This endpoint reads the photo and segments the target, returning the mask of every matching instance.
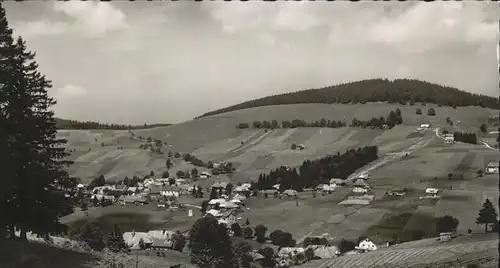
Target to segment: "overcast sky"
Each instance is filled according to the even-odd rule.
[[[74,1],[64,2],[4,2],[10,26],[27,41],[28,47],[35,51],[41,68],[55,86],[48,93],[57,98],[56,116],[71,119],[130,124],[185,121],[206,112],[258,97],[364,79],[382,77],[393,78],[411,77],[456,87],[472,92],[498,96],[498,77],[496,57],[496,46],[498,42],[498,3],[461,2],[407,3],[395,2],[274,2],[118,2],[103,3]]]

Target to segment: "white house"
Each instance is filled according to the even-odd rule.
[[[132,231],[134,232],[124,232],[123,234],[123,238],[125,242],[126,245],[131,249],[140,249],[139,244],[140,240],[141,240],[146,244],[151,244],[151,240],[148,238],[147,233],[143,232],[138,232]]]
[[[297,196],[298,192],[295,190],[287,189],[289,190],[285,190],[282,194],[282,196],[295,197]]]
[[[430,124],[421,124],[419,130],[426,130],[430,129]]]
[[[452,134],[446,134],[445,137],[445,143],[449,144],[454,143],[454,135]]]
[[[354,187],[352,191],[354,193],[368,193],[368,189],[363,187]]]
[[[361,179],[367,180],[370,179],[370,175],[367,173],[363,173],[359,175],[358,178]]]
[[[487,174],[498,174],[499,172],[499,162],[491,162],[486,166],[485,170]]]
[[[367,238],[366,238],[361,241],[360,241],[358,246],[356,247],[355,248],[359,250],[368,251],[374,251],[378,249],[376,245],[373,242]]]
[[[439,189],[433,188],[427,188],[425,191],[426,194],[429,195],[437,195],[439,193]]]

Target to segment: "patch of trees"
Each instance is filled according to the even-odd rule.
[[[486,133],[488,132],[488,128],[486,124],[481,124],[480,126],[480,130],[482,133]]]
[[[342,154],[338,153],[334,155],[329,155],[317,160],[305,160],[299,168],[299,173],[295,168],[285,167],[283,166],[271,171],[269,174],[261,174],[256,184],[257,189],[262,190],[271,189],[274,184],[280,184],[280,191],[282,192],[287,189],[293,189],[301,192],[305,188],[313,188],[322,183],[328,183],[330,178],[346,178],[353,172],[378,158],[378,147],[374,146],[366,146],[366,147],[348,150]]]
[[[146,129],[160,127],[165,127],[173,124],[165,124],[167,123],[137,125],[130,125],[114,124],[102,123],[90,121],[86,121],[68,120],[64,119],[56,118],[56,129],[76,129],[80,130],[91,129],[102,129],[123,130],[142,129]]]
[[[454,140],[456,141],[473,144],[478,144],[477,135],[474,133],[454,132]]]
[[[183,157],[184,161],[189,162],[195,166],[201,167],[205,167],[205,163],[201,160],[194,156],[188,153],[187,153],[183,155]]]
[[[188,246],[190,251],[191,262],[199,267],[214,267],[212,268],[221,267],[233,267],[233,264],[236,260],[235,253],[233,249],[232,244],[225,225],[223,224],[219,224],[215,218],[210,216],[206,216],[197,220],[192,227],[189,233],[189,242]]]
[[[213,164],[211,165],[212,167],[211,171],[212,175],[226,174],[234,172],[236,170],[233,166],[231,162],[221,162],[216,168]],[[208,164],[207,167],[209,166]]]
[[[435,116],[436,114],[436,113],[434,108],[429,108],[427,113],[429,117],[430,116]]]
[[[498,99],[490,96],[476,94],[441,85],[413,79],[398,79],[391,81],[387,79],[369,79],[359,81],[346,83],[317,89],[312,89],[270,96],[245,102],[232,106],[206,113],[198,118],[244,109],[264,106],[294,104],[309,103],[317,103],[332,104],[336,103],[351,104],[373,102],[383,102],[404,104],[425,103],[432,103],[444,106],[454,107],[461,106],[478,106],[487,107],[493,109],[498,109]]]
[[[451,216],[447,215],[444,216],[439,218],[438,218],[436,222],[436,230],[437,234],[441,233],[450,232],[454,232],[456,231],[459,224],[459,220]]]
[[[295,119],[291,121],[287,120],[283,120],[280,125],[277,120],[267,121],[268,120],[260,121],[254,121],[251,128],[258,129],[267,129],[290,128],[303,128],[312,127],[331,128],[335,128],[344,127],[347,125],[345,122],[337,120],[327,120],[323,118],[319,120],[311,122],[306,122],[305,120]],[[247,128],[250,126],[246,123],[242,123],[237,126],[243,125],[248,126],[244,128]],[[242,127],[237,127],[240,128]]]
[[[357,118],[353,118],[353,119],[350,126],[352,127],[373,128],[377,128],[384,129],[384,126],[388,126],[390,128],[403,123],[403,120],[402,115],[400,109],[396,109],[395,111],[391,110],[387,118],[381,117],[377,118],[373,117],[371,120],[365,121],[358,120]]]

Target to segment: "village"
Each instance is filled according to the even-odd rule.
[[[331,178],[328,183],[322,183],[311,189],[305,189],[301,192],[290,189],[280,189],[280,184],[275,184],[270,189],[257,190],[254,181],[232,185],[226,178],[222,181],[223,174],[214,175],[207,171],[203,171],[195,178],[186,178],[186,176],[171,176],[167,177],[150,175],[138,180],[133,186],[128,186],[121,182],[96,186],[78,184],[73,192],[83,197],[82,204],[82,209],[87,216],[87,209],[111,206],[124,207],[140,207],[167,213],[177,211],[182,211],[190,217],[195,217],[195,211],[201,211],[201,217],[214,217],[218,222],[226,227],[230,236],[238,235],[252,237],[252,233],[248,234],[235,234],[245,228],[250,228],[241,215],[244,211],[253,209],[246,204],[249,199],[268,198],[295,200],[297,208],[304,199],[320,196],[334,195],[339,189],[348,190],[349,194],[337,205],[344,206],[366,206],[375,202],[376,197],[370,184],[371,177],[369,172],[362,172],[351,179]],[[388,242],[377,244],[368,238],[360,238],[352,249],[346,251],[325,241],[329,241],[329,233],[318,236],[309,236],[302,241],[296,241],[282,245],[273,241],[272,234],[265,242],[275,247],[276,252],[274,261],[281,267],[287,267],[301,264],[312,259],[330,259],[338,256],[366,253],[393,246]],[[181,231],[177,230],[154,229],[147,231],[141,231],[129,230],[123,233],[123,238],[128,248],[133,252],[149,251],[156,252],[157,256],[162,256],[162,251],[174,249],[175,236],[181,235],[186,237],[188,230]],[[424,188],[418,199],[439,199],[443,189],[433,188]],[[391,187],[386,189],[384,195],[389,197],[404,198],[407,193],[407,189],[399,187]],[[490,162],[484,168],[484,174],[498,174],[498,162]],[[436,240],[443,242],[449,241],[458,235],[454,232],[441,232]],[[251,255],[254,262],[266,261],[264,256],[255,249]],[[211,186],[204,188],[196,184],[201,181],[209,179],[215,181]],[[453,135],[445,135],[443,144],[454,144]],[[421,131],[431,130],[428,124],[424,124],[416,130]],[[196,198],[203,198],[206,194],[210,197],[200,205]],[[191,198],[188,202],[180,200],[184,197]],[[228,163],[213,163],[217,166]]]

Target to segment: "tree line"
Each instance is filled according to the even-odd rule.
[[[153,128],[158,127],[165,127],[173,124],[161,123],[155,124],[133,125],[114,124],[102,123],[90,121],[85,121],[69,120],[65,119],[55,118],[56,122],[56,129],[77,129],[81,130],[92,129],[103,129],[122,130],[145,129]]]
[[[377,159],[378,159],[378,146],[366,146],[366,147],[348,150],[342,154],[338,153],[334,155],[330,155],[316,160],[305,160],[298,169],[283,166],[271,171],[267,174],[260,174],[255,187],[260,190],[272,189],[273,185],[280,184],[280,191],[282,192],[287,189],[291,189],[301,191],[305,188],[311,188],[323,183],[329,183],[330,178],[338,178],[345,179],[356,170]]]
[[[257,129],[267,129],[290,128],[301,128],[310,127],[333,128],[337,128],[346,126],[345,122],[338,120],[327,120],[323,118],[317,121],[309,122],[304,121],[306,120],[296,119],[290,121],[288,120],[282,120],[280,125],[277,120],[273,120],[269,121],[268,120],[260,121],[254,121],[252,124],[252,128]],[[249,123],[241,123],[236,126],[236,128],[241,129],[245,129],[250,128]]]
[[[337,103],[346,104],[352,104],[372,102],[379,102],[398,103],[404,105],[418,103],[432,103],[444,106],[454,107],[461,106],[479,106],[494,109],[498,109],[498,99],[494,97],[467,92],[454,88],[424,81],[413,79],[397,79],[392,81],[379,78],[346,83],[317,89],[312,89],[269,96],[245,102],[210,112],[204,114],[198,118],[244,109],[264,106],[309,103],[316,103],[333,104]]]
[[[456,132],[454,132],[453,137],[454,135],[454,140],[456,141],[473,144],[478,144],[477,135],[474,133]]]
[[[392,109],[387,117],[388,118],[381,117],[377,118],[373,117],[371,120],[366,121],[358,120],[357,118],[353,118],[350,126],[352,127],[373,128],[378,128],[383,129],[385,125],[389,128],[393,128],[396,125],[402,124],[403,120],[401,112],[399,108],[394,111]]]

